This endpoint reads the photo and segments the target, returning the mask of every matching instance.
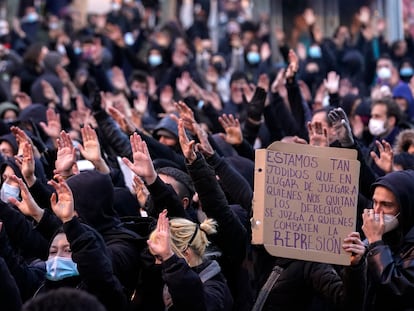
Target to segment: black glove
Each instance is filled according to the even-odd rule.
[[[260,121],[264,110],[265,101],[266,99],[266,95],[267,95],[264,89],[260,87],[257,87],[251,101],[248,105],[247,116],[255,121]]]
[[[331,123],[336,132],[337,138],[342,147],[351,147],[354,143],[353,135],[348,118],[347,118],[346,114],[342,108],[336,108],[328,113],[328,119]]]
[[[94,93],[94,98],[92,104],[92,109],[94,113],[97,113],[102,111],[102,100],[101,96],[100,91],[99,89],[96,89]]]

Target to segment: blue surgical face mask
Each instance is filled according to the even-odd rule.
[[[257,52],[248,52],[246,57],[248,62],[250,63],[248,64],[253,64],[251,65],[258,64],[260,61],[260,54]]]
[[[309,49],[308,55],[309,53],[309,57],[317,59],[322,57],[322,55],[321,48],[318,46],[311,46]]]
[[[148,64],[149,62],[150,66],[155,67],[160,65],[161,63],[162,65],[162,59],[161,55],[155,54],[151,54],[153,55],[149,55],[148,60]]]
[[[76,263],[70,258],[56,256],[51,258],[46,261],[46,279],[53,281],[58,281],[70,277],[74,276],[78,276],[79,274]]]
[[[32,23],[38,21],[38,14],[34,12],[29,13],[26,17],[26,21],[30,23]]]
[[[80,55],[82,52],[82,48],[80,47],[76,47],[74,48],[74,52],[76,55]]]
[[[413,68],[409,67],[404,67],[400,69],[400,76],[403,77],[409,77],[413,76],[414,71]]]
[[[14,186],[7,184],[9,183],[4,182],[0,190],[0,199],[4,202],[8,202],[8,199],[11,197],[18,199],[19,197],[20,191],[19,187]]]

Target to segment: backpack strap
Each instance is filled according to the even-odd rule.
[[[272,271],[269,276],[259,293],[255,303],[251,311],[261,311],[265,302],[266,302],[268,296],[273,287],[276,283],[277,281],[284,269],[281,267],[277,265],[275,265],[272,270]]]

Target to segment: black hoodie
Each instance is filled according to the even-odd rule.
[[[390,190],[395,196],[400,208],[398,219],[399,223],[398,228],[385,234],[382,240],[373,243],[369,245],[367,254],[368,270],[368,278],[369,286],[366,299],[367,305],[366,310],[414,310],[414,302],[413,298],[414,292],[414,188],[414,170],[404,170],[406,171],[393,172],[378,179],[372,186],[373,191],[378,186],[382,186]]]
[[[132,293],[138,279],[140,255],[141,251],[146,244],[144,239],[128,229],[124,228],[118,216],[113,207],[114,201],[114,190],[110,176],[101,173],[97,171],[85,171],[71,177],[66,181],[73,193],[75,209],[82,221],[86,223],[98,231],[102,236],[107,246],[109,255],[111,259],[115,275],[119,278],[123,286],[127,289],[128,293]]]

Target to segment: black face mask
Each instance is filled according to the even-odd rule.
[[[212,65],[219,74],[221,74],[224,68],[223,67],[221,62],[216,62],[212,64]]]
[[[0,36],[0,42],[1,44],[5,44],[11,42],[11,36],[10,34],[7,34]]]
[[[240,13],[236,10],[228,10],[227,13],[228,18],[231,19],[237,19],[237,18],[239,14]]]

